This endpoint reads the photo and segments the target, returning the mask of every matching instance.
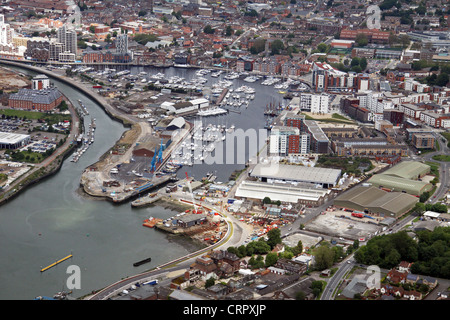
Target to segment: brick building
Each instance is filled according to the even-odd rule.
[[[50,88],[41,90],[25,89],[26,88],[18,90],[20,92],[10,95],[8,103],[10,108],[17,109],[29,110],[42,111],[48,111],[52,110],[60,104],[64,99],[62,95],[57,88]]]

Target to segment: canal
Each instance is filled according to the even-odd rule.
[[[77,265],[81,271],[81,289],[74,289],[72,296],[77,298],[104,287],[122,278],[133,275],[187,254],[195,250],[196,246],[171,238],[166,234],[154,229],[149,229],[142,226],[143,220],[151,216],[165,219],[177,213],[159,206],[136,209],[128,203],[119,205],[86,196],[79,188],[80,176],[84,169],[98,160],[120,137],[125,130],[121,123],[111,120],[102,109],[87,97],[60,81],[52,78],[53,82],[75,106],[79,98],[87,107],[92,117],[96,118],[97,127],[95,135],[95,142],[80,159],[77,163],[70,162],[70,157],[63,164],[61,170],[49,178],[27,189],[14,199],[0,207],[0,286],[0,300],[12,299],[27,300],[40,296],[50,296],[62,290],[67,290],[66,282],[70,274],[66,273],[69,265]],[[247,109],[241,109],[241,113],[231,112],[225,115],[203,119],[205,123],[234,125],[245,130],[252,128],[263,128],[265,121],[263,112],[267,103],[273,100],[281,102],[281,95],[273,88],[254,83],[249,84],[240,80],[234,80],[236,87],[243,84],[250,85],[256,89],[256,96]],[[190,176],[200,179],[208,172],[215,172],[220,181],[227,181],[233,170],[245,168],[243,163],[218,165],[197,165],[181,169],[183,177],[186,170]],[[144,68],[151,73],[164,71],[167,75],[176,74],[189,79],[194,76],[195,70],[169,68],[165,69]],[[42,273],[41,269],[71,254],[73,257]],[[151,263],[133,268],[133,262],[152,257]],[[143,68],[132,68],[132,73],[142,72]],[[35,74],[21,68],[22,73]]]

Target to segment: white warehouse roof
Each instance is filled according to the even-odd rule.
[[[31,136],[27,135],[14,133],[4,132],[0,132],[0,144],[14,144],[22,142],[25,139],[29,138]]]
[[[259,162],[251,172],[251,176],[270,179],[279,180],[302,182],[320,184],[324,184],[335,185],[338,181],[341,175],[341,170],[336,169],[313,167],[307,167],[296,165],[275,164],[269,165],[265,165]]]
[[[292,203],[296,203],[300,200],[313,201],[317,202],[331,191],[327,189],[323,189],[305,188],[294,186],[290,184],[272,184],[263,182],[247,181],[243,181],[239,186],[236,192],[235,196],[238,197],[263,200],[266,196],[272,200]]]

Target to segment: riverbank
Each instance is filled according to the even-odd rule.
[[[34,185],[55,174],[60,170],[64,160],[73,152],[76,147],[73,142],[75,138],[79,133],[81,131],[82,121],[75,108],[67,97],[62,93],[64,101],[66,102],[70,114],[71,122],[71,126],[69,134],[66,136],[63,144],[54,150],[54,152],[40,163],[34,164],[32,168],[9,184],[8,188],[4,193],[0,194],[0,206],[11,200],[23,192],[29,186]],[[24,164],[28,164],[25,161]]]

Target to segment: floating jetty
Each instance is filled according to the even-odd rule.
[[[145,219],[143,225],[143,226],[147,227],[152,228],[158,223],[164,221],[161,219],[156,218],[152,217],[148,218],[150,219]]]
[[[133,263],[134,268],[135,267],[137,267],[141,265],[146,263],[151,262],[151,258],[149,258]]]
[[[153,203],[162,198],[162,196],[157,194],[158,193],[153,193],[144,197],[136,199],[137,200],[132,201],[131,206],[134,207],[138,207],[148,205]]]
[[[50,265],[40,270],[40,272],[44,272],[49,269],[68,259],[71,258],[72,258],[73,255],[71,254],[66,257],[61,259]]]

